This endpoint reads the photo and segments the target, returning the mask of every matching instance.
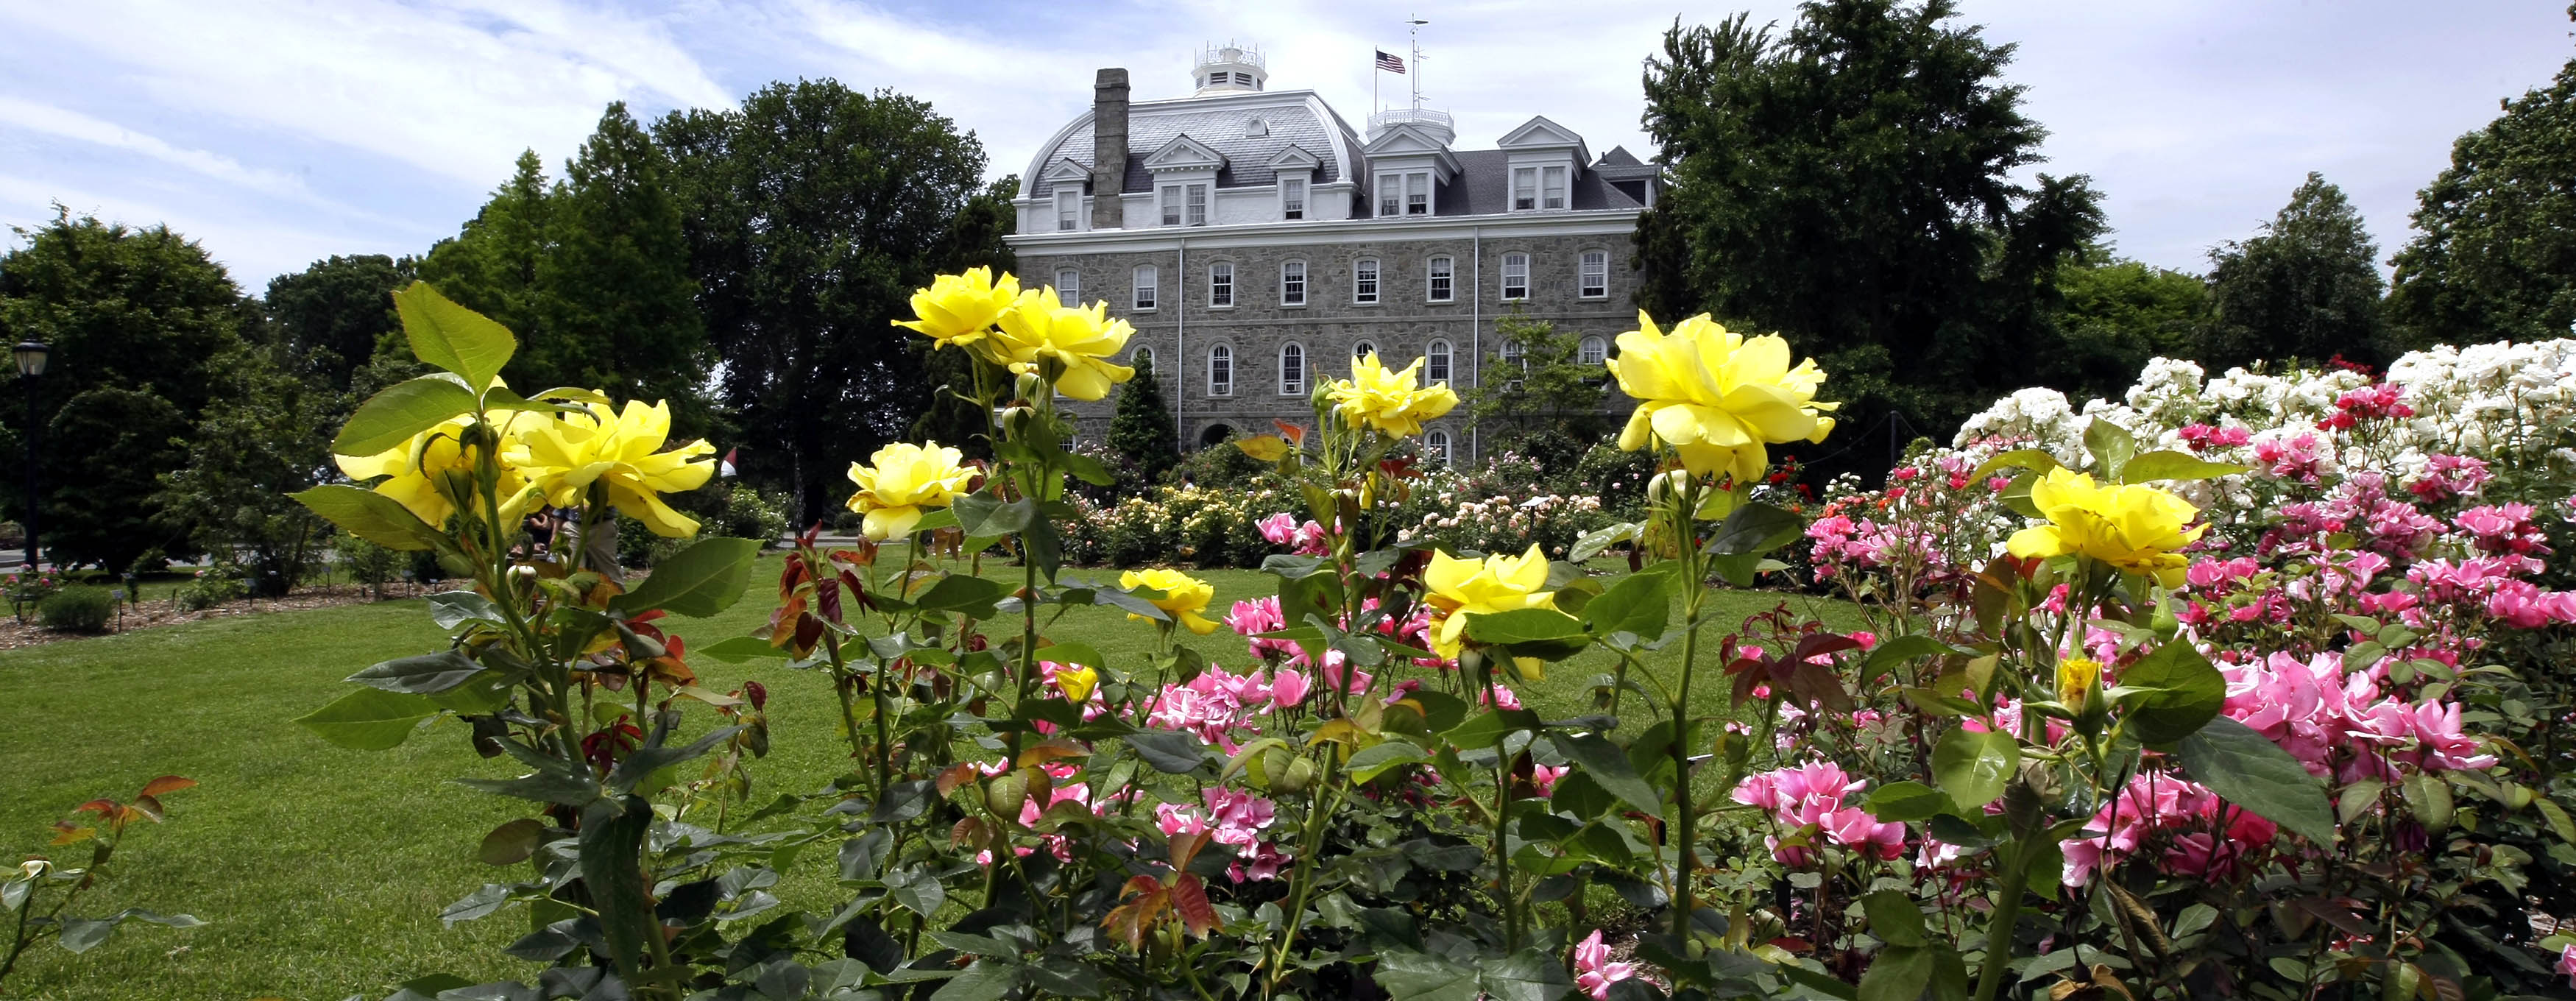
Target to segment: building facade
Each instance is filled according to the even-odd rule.
[[[1598,361],[1617,332],[1633,327],[1633,231],[1659,193],[1660,171],[1617,148],[1595,161],[1579,134],[1538,116],[1481,150],[1458,150],[1448,115],[1414,107],[1374,115],[1365,140],[1310,90],[1270,91],[1260,56],[1231,46],[1202,54],[1187,98],[1131,102],[1125,70],[1101,70],[1092,112],[1064,126],[1034,154],[1024,177],[1013,244],[1024,284],[1053,284],[1067,301],[1103,301],[1135,327],[1130,357],[1149,355],[1186,448],[1268,431],[1273,420],[1311,421],[1308,395],[1317,382],[1346,376],[1353,358],[1372,350],[1395,368],[1422,358],[1426,377],[1464,392],[1518,364],[1494,332],[1499,319],[1516,312],[1580,335],[1582,360]],[[1428,425],[1422,444],[1435,459],[1473,458],[1477,446],[1459,414]],[[1083,439],[1104,436],[1115,397],[1063,407]]]

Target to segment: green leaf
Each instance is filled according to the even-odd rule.
[[[951,574],[941,578],[915,600],[915,607],[921,611],[961,613],[977,619],[988,619],[994,616],[996,603],[1009,594],[1012,588],[999,582],[965,574]]]
[[[1858,993],[1852,986],[1841,981],[1829,973],[1810,968],[1794,960],[1778,964],[1774,970],[1784,978],[1800,986],[1824,996],[1852,1001],[1858,997]]]
[[[1674,575],[1667,569],[1675,564],[1662,563],[1622,579],[1583,607],[1582,624],[1591,635],[1605,639],[1615,634],[1625,632],[1646,643],[1662,637],[1668,628]]]
[[[2104,418],[2097,417],[2089,423],[2084,435],[2085,448],[2095,457],[2097,475],[2110,482],[2123,482],[2121,478],[2125,466],[2135,452],[2136,444],[2134,436],[2126,429]]]
[[[2106,694],[2117,703],[2129,706],[2122,725],[2141,742],[2153,745],[2177,741],[2201,728],[2220,712],[2226,697],[2226,680],[2190,642],[2169,642],[2119,672],[2119,685]]]
[[[2007,781],[2019,765],[2018,743],[2011,735],[1995,731],[1975,732],[1960,727],[1944,735],[1936,745],[1933,755],[1933,773],[1940,787],[1962,811],[1977,811],[2002,795]]]
[[[1616,524],[1586,533],[1579,537],[1569,551],[1567,559],[1571,562],[1579,564],[1588,561],[1613,545],[1623,542],[1634,542],[1642,536],[1642,526],[1637,523],[1630,522]]]
[[[1128,746],[1145,762],[1159,771],[1171,774],[1187,774],[1202,769],[1208,760],[1205,746],[1193,735],[1174,731],[1149,729],[1136,732],[1124,738]]]
[[[579,867],[584,885],[594,904],[607,949],[625,983],[641,983],[641,968],[649,937],[664,933],[654,914],[647,881],[638,861],[654,815],[651,805],[640,796],[598,799],[582,811],[579,838]]]
[[[1026,969],[1015,963],[1001,962],[986,958],[978,958],[931,996],[931,1001],[988,1001],[1006,996],[1020,984]]]
[[[130,908],[105,918],[64,918],[62,922],[59,941],[63,948],[76,954],[85,952],[108,941],[117,925],[128,920],[138,920],[178,928],[190,928],[202,926],[204,922],[188,914],[164,915],[139,909]]]
[[[620,761],[609,777],[609,787],[622,795],[632,790],[652,773],[665,767],[695,759],[747,728],[744,724],[717,728],[685,746],[654,745],[637,748]],[[656,737],[664,736],[657,727]]]
[[[946,901],[946,890],[936,877],[918,866],[888,872],[884,879],[890,897],[897,903],[926,918],[933,916]]]
[[[326,740],[347,748],[372,751],[386,750],[402,744],[422,720],[438,715],[440,708],[425,696],[362,687],[295,721]]]
[[[747,539],[712,537],[703,539],[657,564],[650,576],[629,591],[610,600],[611,611],[630,617],[656,608],[687,617],[710,617],[732,606],[746,592],[751,568],[763,543]]]
[[[2308,773],[2297,760],[2262,735],[2232,718],[2219,716],[2179,743],[2179,756],[2186,774],[2222,797],[2320,845],[2333,845],[2337,839],[2333,813],[2320,781]]]
[[[1494,613],[1467,613],[1465,633],[1470,640],[1495,648],[1508,655],[1554,661],[1578,654],[1590,644],[1590,638],[1578,619],[1550,608],[1526,608]]]
[[[1531,948],[1523,948],[1499,960],[1482,963],[1480,976],[1483,993],[1494,1001],[1558,1001],[1575,987],[1560,960]]]
[[[1702,549],[1707,553],[1733,555],[1766,553],[1801,536],[1808,525],[1802,516],[1771,505],[1755,502],[1742,505],[1731,511]]]
[[[435,695],[460,686],[485,669],[455,650],[451,649],[440,653],[402,658],[379,663],[354,674],[345,680],[385,691],[421,695]]]
[[[2025,469],[2042,475],[2061,467],[2061,463],[2050,453],[2037,449],[2018,449],[1999,453],[1982,464],[1971,474],[1971,481],[1982,482],[1999,469],[2010,468]]]
[[[541,770],[515,778],[498,780],[463,778],[453,780],[458,784],[483,791],[534,801],[581,807],[597,801],[602,797],[602,789],[598,783],[587,776],[556,770]]]
[[[477,392],[492,382],[516,351],[516,339],[508,329],[483,315],[452,302],[423,281],[393,295],[408,342],[419,360],[462,377]]]
[[[1470,718],[1458,726],[1442,733],[1441,737],[1458,749],[1474,749],[1494,747],[1510,734],[1525,730],[1539,730],[1544,725],[1536,713],[1526,710],[1493,709]]]
[[[474,394],[453,380],[437,377],[421,377],[400,382],[375,394],[358,407],[333,441],[331,450],[338,455],[373,456],[400,447],[414,436],[455,417],[474,411],[476,402]]]
[[[486,884],[469,895],[447,906],[439,915],[443,923],[451,927],[460,922],[478,920],[498,911],[510,901],[510,891],[508,887],[497,884]]]
[[[1389,950],[1380,954],[1372,978],[1395,1001],[1476,1001],[1483,989],[1478,974],[1474,969],[1432,954],[1402,950]]]
[[[477,857],[486,864],[497,866],[511,865],[527,860],[542,842],[546,827],[543,822],[533,818],[520,818],[503,824],[486,835],[478,849]]]
[[[1890,945],[1874,957],[1859,983],[1857,995],[1859,1001],[1915,1001],[1930,982],[1938,964],[1938,950],[1929,947]]]
[[[429,595],[426,599],[431,611],[433,621],[439,628],[451,630],[464,623],[471,621],[499,624],[504,621],[502,613],[488,598],[471,591],[451,591]]]
[[[2149,481],[2189,481],[2211,479],[2249,471],[2251,467],[2225,463],[2211,462],[2185,453],[2168,450],[2158,450],[2137,455],[2128,461],[2122,471],[2121,483],[2139,483]]]
[[[750,636],[736,636],[702,647],[692,646],[688,652],[693,656],[704,656],[728,663],[738,663],[757,658],[783,659],[789,657],[789,653],[765,640]]]
[[[1863,661],[1858,682],[1855,687],[1866,690],[1870,680],[1902,663],[1925,656],[1972,652],[1936,640],[1927,635],[1911,634],[1882,640],[1871,650]]]
[[[1922,947],[1932,944],[1927,936],[1921,911],[1909,895],[1895,889],[1881,889],[1863,896],[1860,901],[1869,920],[1869,933],[1892,947]]]
[[[1864,801],[1864,808],[1881,822],[1902,822],[1926,820],[1951,808],[1951,798],[1946,794],[1911,779],[1885,784],[1872,791]]]
[[[1344,767],[1354,781],[1364,783],[1371,781],[1388,770],[1407,764],[1430,760],[1430,754],[1419,746],[1402,740],[1389,740],[1364,749],[1353,755]]]
[[[320,516],[350,533],[387,548],[403,551],[419,551],[433,548],[434,530],[398,502],[365,488],[344,484],[333,484],[314,487],[289,495]]]
[[[1037,519],[1037,510],[1034,504],[1025,498],[1005,504],[988,495],[978,493],[957,498],[951,507],[961,529],[970,538],[996,538],[1027,530]]]
[[[1550,732],[1547,737],[1555,747],[1604,789],[1632,807],[1651,815],[1659,815],[1664,805],[1655,792],[1633,767],[1626,751],[1598,734],[1571,735],[1560,732]]]

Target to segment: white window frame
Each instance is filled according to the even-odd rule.
[[[1213,396],[1231,396],[1234,378],[1233,353],[1229,345],[1220,344],[1210,347],[1208,357],[1208,395]]]
[[[1590,366],[1602,365],[1608,357],[1608,342],[1598,335],[1586,335],[1579,343],[1577,360],[1579,365]]]
[[[1518,392],[1523,388],[1524,380],[1518,376],[1525,376],[1528,369],[1528,365],[1525,347],[1515,339],[1505,339],[1498,352],[1499,360],[1508,373],[1514,376],[1507,381],[1506,387],[1507,391]]]
[[[1235,267],[1232,262],[1220,261],[1210,263],[1208,273],[1208,309],[1235,309],[1236,284]]]
[[[1307,396],[1310,360],[1302,344],[1292,341],[1281,345],[1278,358],[1279,366],[1279,394],[1283,396]],[[1294,367],[1292,379],[1292,356]]]
[[[1152,347],[1139,345],[1132,350],[1129,361],[1131,367],[1140,363],[1151,366],[1155,360],[1155,355]]]
[[[1373,257],[1364,257],[1353,260],[1353,300],[1355,304],[1374,305],[1380,303],[1382,271],[1380,259]]]
[[[1079,306],[1081,299],[1081,282],[1079,269],[1069,268],[1059,268],[1055,273],[1055,288],[1060,302],[1066,306]]]
[[[1159,196],[1161,226],[1180,226],[1182,219],[1182,208],[1183,186],[1178,184],[1159,185]]]
[[[1538,203],[1538,167],[1517,167],[1512,169],[1511,186],[1511,211],[1534,211]]]
[[[1531,259],[1528,253],[1515,252],[1502,255],[1500,270],[1500,297],[1503,302],[1524,301],[1529,300]]]
[[[1304,176],[1285,176],[1279,179],[1279,193],[1283,220],[1300,220],[1306,218],[1308,203],[1308,183]]]
[[[1608,291],[1609,253],[1605,250],[1588,250],[1580,253],[1578,271],[1578,299],[1601,299],[1607,297]]]
[[[1434,339],[1427,344],[1425,354],[1425,385],[1445,385],[1451,381],[1454,353],[1451,343],[1445,339]]]
[[[1306,260],[1292,259],[1281,263],[1279,291],[1280,305],[1284,308],[1295,308],[1307,306],[1308,301],[1309,271]]]
[[[1426,301],[1433,303],[1455,303],[1455,259],[1444,255],[1429,258],[1426,263]]]
[[[1184,185],[1184,225],[1194,227],[1207,225],[1209,216],[1209,185],[1205,183],[1190,183]]]
[[[1419,215],[1426,216],[1432,214],[1432,192],[1431,175],[1427,172],[1410,172],[1405,175],[1405,214],[1409,216]]]
[[[1540,196],[1539,206],[1542,210],[1559,211],[1567,208],[1569,195],[1568,182],[1569,168],[1562,165],[1541,167]]]
[[[1362,339],[1354,342],[1351,357],[1355,363],[1370,354],[1378,351],[1377,346],[1371,341],[1367,339]]]
[[[1137,265],[1133,270],[1131,284],[1131,310],[1139,312],[1157,311],[1159,303],[1159,269],[1155,264]]]
[[[1424,448],[1432,460],[1443,466],[1452,465],[1452,450],[1451,437],[1445,429],[1434,428],[1426,431],[1424,437]]]
[[[1079,190],[1065,186],[1060,186],[1052,192],[1057,224],[1056,228],[1058,232],[1075,231],[1081,228],[1080,210],[1081,206],[1081,194]]]
[[[1398,217],[1402,211],[1402,197],[1403,175],[1395,172],[1378,176],[1377,180],[1378,196],[1378,209],[1376,214],[1383,218]]]

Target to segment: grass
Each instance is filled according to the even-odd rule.
[[[107,945],[75,957],[49,942],[30,952],[6,986],[12,997],[58,999],[379,998],[410,977],[441,971],[479,980],[532,976],[536,967],[497,952],[526,929],[522,911],[443,929],[437,912],[498,874],[472,858],[483,832],[530,811],[522,804],[456,787],[450,778],[515,774],[470,752],[462,726],[446,723],[387,753],[351,752],[323,742],[290,721],[346,692],[345,675],[379,660],[435,649],[443,640],[418,599],[194,622],[0,653],[0,699],[20,722],[0,732],[0,849],[41,854],[50,824],[93,796],[127,796],[154,775],[185,774],[203,784],[169,797],[170,823],[131,831],[109,881],[83,900],[78,912],[97,916],[127,906],[193,914],[210,924],[187,932],[131,924]],[[838,708],[822,678],[762,661],[732,666],[700,657],[693,666],[720,692],[752,678],[770,687],[774,754],[754,765],[755,797],[816,787],[849,764],[835,729]],[[1142,657],[1149,631],[1104,609],[1075,612],[1048,633],[1059,640],[1091,643],[1113,659]],[[1597,650],[1557,668],[1523,697],[1551,717],[1591,711],[1583,682],[1611,665]],[[677,625],[697,645],[744,633],[766,620],[775,559],[762,562],[750,595],[722,616]],[[790,905],[829,906],[831,853],[805,858],[780,888]],[[1274,590],[1268,577],[1253,571],[1206,571],[1221,605]],[[1720,592],[1712,619],[1718,631],[1783,599],[1771,593]],[[1194,643],[1222,663],[1241,664],[1244,648],[1225,630]],[[1849,627],[1848,607],[1792,595],[1791,605]],[[1722,705],[1722,685],[1708,684],[1703,707]],[[1068,569],[1067,577],[1115,576]]]

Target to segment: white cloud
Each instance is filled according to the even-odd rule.
[[[319,231],[289,222],[225,211],[223,203],[174,205],[70,187],[59,181],[0,174],[0,217],[33,229],[54,219],[56,202],[69,209],[73,216],[94,215],[105,221],[141,228],[162,224],[203,246],[250,294],[259,292],[271,276],[301,270],[313,261],[334,255],[377,253],[397,255],[416,251],[408,239],[387,240],[382,234]],[[0,242],[18,243],[13,234],[0,235]]]
[[[0,95],[0,125],[106,146],[135,153],[223,181],[275,195],[298,197],[310,194],[298,178],[277,171],[245,166],[231,157],[202,150],[177,147],[158,138],[73,111]]]

